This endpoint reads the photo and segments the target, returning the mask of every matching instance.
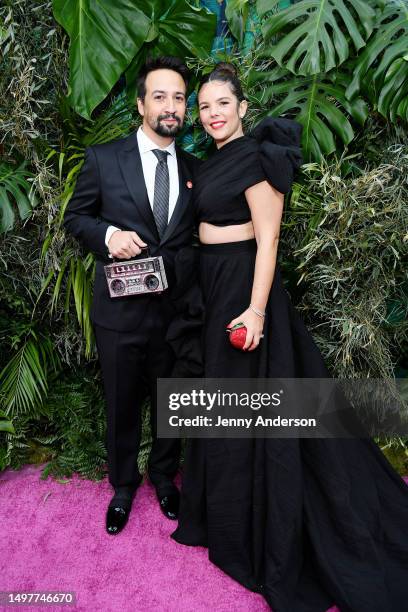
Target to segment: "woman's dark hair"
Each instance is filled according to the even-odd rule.
[[[136,84],[138,97],[143,101],[146,94],[146,90],[145,83],[147,75],[151,72],[160,69],[168,69],[177,72],[183,79],[187,89],[189,80],[189,73],[188,69],[181,59],[173,56],[160,56],[156,58],[148,58],[146,62],[142,67],[139,73]]]
[[[211,72],[203,77],[199,86],[199,90],[207,83],[214,81],[228,82],[233,93],[237,98],[240,103],[245,97],[243,93],[241,84],[237,75],[237,71],[234,65],[224,62],[219,62]]]

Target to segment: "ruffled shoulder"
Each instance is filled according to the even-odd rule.
[[[293,120],[282,118],[267,117],[260,122],[248,135],[255,139],[259,146],[259,156],[262,167],[268,180],[276,189],[282,193],[286,193],[290,191],[296,172],[303,163],[301,148],[302,125]]]

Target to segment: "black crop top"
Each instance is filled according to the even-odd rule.
[[[272,186],[282,193],[290,192],[296,170],[302,165],[300,141],[303,126],[290,119],[266,117],[249,135],[242,136],[230,141],[219,149],[208,159],[200,165],[194,187],[194,197],[197,223],[206,222],[219,226],[242,224],[251,220],[250,210],[245,195],[245,190],[251,186],[265,180],[269,181]]]

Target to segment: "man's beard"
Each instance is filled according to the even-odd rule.
[[[159,135],[164,137],[177,135],[182,129],[182,124],[181,119],[174,114],[169,114],[167,115],[159,115],[157,118],[154,126],[152,126],[153,130]],[[174,119],[178,122],[174,125],[170,126],[165,125],[160,122],[165,119],[170,119],[168,118]]]

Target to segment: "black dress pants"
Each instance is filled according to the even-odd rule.
[[[168,319],[165,315],[161,296],[155,296],[147,308],[139,328],[131,331],[116,331],[94,325],[97,348],[103,377],[107,410],[107,440],[109,481],[114,488],[125,486],[137,487],[141,479],[137,464],[137,460],[140,446],[142,425],[141,410],[146,397],[150,395],[151,405],[151,423],[153,443],[148,465],[149,476],[159,495],[164,495],[170,492],[173,487],[172,481],[178,469],[181,445],[179,439],[157,439],[156,432],[157,397],[156,386],[157,377],[169,377],[174,363],[174,353],[165,340]]]

